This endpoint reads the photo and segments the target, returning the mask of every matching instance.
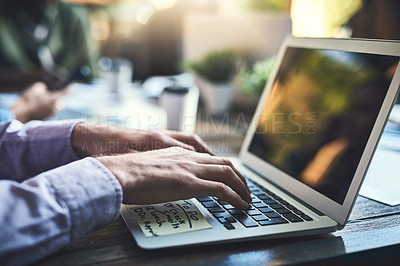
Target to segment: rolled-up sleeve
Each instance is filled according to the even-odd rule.
[[[22,181],[43,172],[71,162],[78,159],[73,149],[71,142],[71,136],[74,126],[80,121],[34,121],[23,124],[15,120],[0,124],[0,177],[3,179],[10,179],[18,181]]]
[[[112,173],[94,158],[85,158],[40,174],[21,183],[10,180],[0,180],[0,219],[2,227],[0,235],[0,260],[3,265],[15,265],[28,264],[38,260],[58,250],[85,235],[115,220],[119,215],[122,202],[122,190],[120,184]]]

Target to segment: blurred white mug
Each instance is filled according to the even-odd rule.
[[[161,107],[165,109],[167,113],[167,129],[187,133],[194,133],[196,124],[197,112],[199,97],[199,91],[197,87],[190,87],[190,88],[177,85],[172,85],[165,88],[164,89],[159,101]]]
[[[104,57],[99,60],[99,66],[103,74],[103,76],[107,81],[110,91],[117,93],[121,92],[126,85],[131,83],[133,72],[133,67],[132,63],[128,60],[123,58],[112,58]]]

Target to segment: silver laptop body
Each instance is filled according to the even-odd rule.
[[[232,222],[234,229],[228,229],[224,222],[217,218],[220,214],[212,213],[204,202],[204,197],[190,200],[197,206],[212,228],[208,229],[155,237],[145,237],[128,205],[123,206],[121,214],[138,245],[145,249],[152,249],[233,241],[242,241],[329,233],[342,228],[347,221],[380,136],[391,109],[395,101],[400,82],[400,69],[398,65],[400,54],[400,42],[353,39],[328,39],[296,38],[288,36],[284,41],[275,60],[275,65],[262,95],[239,154],[238,158],[231,158],[234,164],[248,179],[253,191],[253,202],[265,203],[261,198],[271,198],[284,207],[282,218],[288,222],[268,225],[261,225],[246,227],[244,223],[238,219]],[[211,199],[222,208],[227,208],[216,199]],[[269,194],[261,196],[266,190]]]

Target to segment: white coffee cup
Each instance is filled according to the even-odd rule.
[[[159,105],[166,110],[167,114],[167,129],[171,130],[180,131],[186,133],[194,133],[196,121],[199,96],[199,92],[197,87],[191,87],[189,88],[177,85],[172,85],[164,88],[163,92],[160,97]]]

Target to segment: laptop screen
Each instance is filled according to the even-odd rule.
[[[283,171],[287,174],[314,189],[338,203],[343,204],[346,195],[390,84],[391,79],[398,61],[398,57],[331,50],[320,50],[305,48],[288,48],[258,120],[257,128],[251,140],[248,151],[263,160]]]

